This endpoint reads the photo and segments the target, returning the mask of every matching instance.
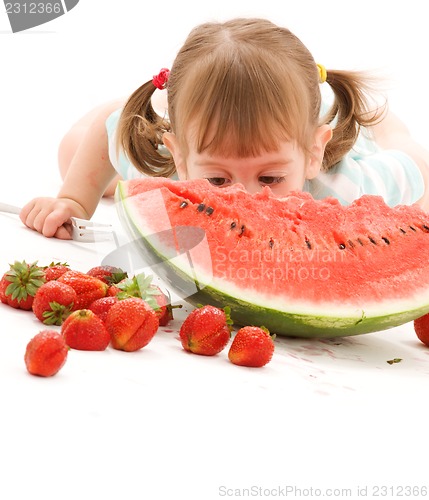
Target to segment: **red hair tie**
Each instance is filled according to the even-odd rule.
[[[154,75],[152,81],[153,85],[160,90],[165,89],[167,84],[170,72],[170,70],[166,68],[162,68],[159,73],[158,75]]]

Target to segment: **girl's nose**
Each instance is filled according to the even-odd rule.
[[[243,185],[244,189],[251,194],[257,193],[257,192],[261,191],[262,188],[258,181],[242,181],[238,179],[234,181],[234,183],[238,183],[242,185]]]

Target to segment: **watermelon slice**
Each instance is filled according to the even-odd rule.
[[[237,325],[264,325],[272,332],[281,335],[299,337],[332,337],[362,334],[386,329],[403,324],[429,312],[429,216],[416,205],[389,208],[379,196],[364,196],[345,208],[332,198],[316,201],[307,193],[294,192],[282,199],[275,198],[268,187],[258,194],[248,194],[239,184],[221,189],[214,187],[206,180],[195,180],[183,182],[160,178],[150,178],[120,182],[116,195],[120,218],[133,236],[141,254],[149,264],[162,264],[164,276],[191,304],[206,303],[231,307],[231,316]]]

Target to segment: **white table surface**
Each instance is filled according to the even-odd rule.
[[[191,309],[190,305],[176,311],[176,318],[170,326],[161,328],[149,345],[136,353],[123,353],[109,348],[103,352],[70,351],[66,365],[54,378],[37,378],[26,373],[23,357],[27,342],[44,326],[30,313],[0,305],[0,454],[2,458],[0,498],[73,499],[117,498],[126,499],[209,499],[261,493],[259,498],[282,497],[299,498],[298,489],[293,497],[290,487],[323,494],[326,488],[346,488],[355,494],[366,486],[369,498],[374,487],[424,486],[429,483],[426,458],[428,402],[429,350],[416,339],[412,323],[383,332],[331,340],[312,340],[277,338],[273,361],[262,369],[239,368],[228,362],[226,351],[212,358],[184,353],[177,336],[180,322]],[[85,271],[101,262],[115,247],[113,241],[94,244],[50,240],[22,226],[17,216],[0,214],[1,246],[1,266],[5,272],[10,262],[23,259],[46,264],[52,261],[67,261],[71,267]],[[112,221],[121,239],[122,235],[113,202],[103,202],[97,211],[97,220]],[[392,358],[403,358],[399,364],[386,363]]]

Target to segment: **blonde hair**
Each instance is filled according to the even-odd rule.
[[[222,23],[205,23],[193,29],[175,58],[168,81],[168,120],[156,114],[151,103],[151,97],[156,88],[150,80],[131,95],[122,112],[118,132],[118,145],[123,147],[131,162],[142,172],[154,176],[170,176],[175,170],[172,158],[164,154],[160,148],[163,132],[173,131],[186,152],[186,135],[193,125],[194,139],[198,152],[205,150],[211,153],[222,152],[223,156],[243,157],[256,156],[262,152],[274,150],[281,140],[295,140],[304,151],[310,154],[314,132],[319,125],[335,121],[332,140],[327,144],[322,169],[327,170],[340,160],[352,147],[356,140],[361,126],[371,125],[380,119],[382,112],[377,108],[371,112],[368,107],[367,95],[370,87],[364,73],[327,69],[327,83],[331,86],[334,97],[333,105],[325,117],[320,118],[321,97],[318,68],[310,52],[292,32],[263,19],[243,19],[239,18]]]

